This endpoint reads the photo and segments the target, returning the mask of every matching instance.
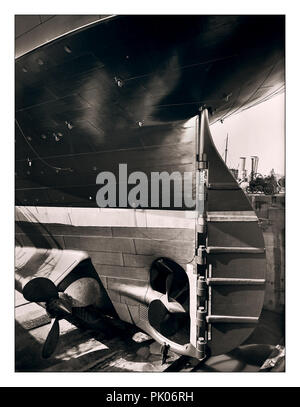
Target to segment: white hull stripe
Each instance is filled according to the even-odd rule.
[[[259,221],[254,211],[219,211],[217,212],[207,212],[207,220],[211,222],[251,222],[251,221],[255,222]]]
[[[75,226],[114,227],[137,227],[160,228],[175,228],[194,229],[195,225],[196,211],[153,210],[108,208],[79,208],[57,207],[21,206],[16,206],[16,211],[15,220],[21,222],[26,222],[47,224],[51,223]]]

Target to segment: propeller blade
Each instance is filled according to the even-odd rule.
[[[166,308],[169,314],[186,314],[186,311],[182,305],[177,301],[172,298],[166,295],[162,297],[161,296],[160,300]]]
[[[49,332],[45,342],[43,346],[42,353],[42,357],[46,359],[50,357],[54,352],[57,346],[59,338],[59,319],[55,318],[52,324],[52,326]]]
[[[165,287],[166,295],[169,302],[169,297],[171,290],[172,285],[174,277],[174,273],[173,271],[168,265],[164,259],[160,259],[156,261],[160,266],[164,268],[167,273],[165,284]]]
[[[167,273],[165,284],[165,289],[168,303],[169,302],[171,301],[171,295],[173,300],[176,299],[181,296],[184,292],[188,290],[188,285],[183,285],[185,286],[181,287],[175,284],[174,288],[173,283],[175,276],[175,271],[167,264],[166,259],[159,259],[157,262],[160,266],[164,268]]]
[[[25,299],[31,302],[46,302],[53,298],[58,298],[58,290],[54,283],[50,279],[41,277],[37,277],[29,281],[24,287],[22,292]]]
[[[148,318],[151,325],[164,336],[171,336],[175,334],[179,328],[179,324],[182,319],[186,317],[186,313],[180,312],[171,313],[162,301],[157,299],[152,301],[149,305],[148,314]]]
[[[170,296],[169,298],[170,294],[172,285],[173,283],[174,275],[171,271],[171,273],[169,273],[166,279],[166,292],[167,300],[170,301]]]

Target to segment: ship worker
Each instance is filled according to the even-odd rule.
[[[162,355],[162,363],[161,363],[162,365],[165,364],[168,356],[168,352],[170,347],[170,345],[166,344],[166,343],[165,341],[161,347],[160,351]]]

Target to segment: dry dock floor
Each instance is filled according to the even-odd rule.
[[[158,372],[179,371],[183,372],[200,371],[258,371],[260,366],[247,361],[240,357],[238,349],[226,355],[213,356],[204,362],[200,363],[196,359],[180,356],[170,351],[167,361],[164,365],[161,364],[160,345],[147,335],[141,332],[135,327],[116,320],[105,321],[105,330],[102,325],[93,330],[82,330],[65,320],[60,320],[60,337],[58,346],[53,356],[48,359],[42,359],[41,354],[42,346],[49,331],[50,321],[44,309],[34,303],[28,303],[24,300],[22,295],[16,292],[16,303],[15,318],[16,322],[15,335],[16,339],[15,368],[17,372],[143,372]],[[284,323],[282,315],[264,310],[259,325],[246,343],[253,343],[278,344],[284,335]]]

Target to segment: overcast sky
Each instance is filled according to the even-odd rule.
[[[285,126],[284,117],[285,117],[284,104],[285,96],[284,93],[274,97],[270,100],[250,109],[224,120],[223,124],[218,122],[210,127],[215,144],[224,159],[226,136],[228,132],[228,152],[227,165],[233,168],[238,168],[239,162],[239,157],[246,156],[246,169],[250,172],[251,164],[250,156],[255,155],[259,156],[258,172],[264,175],[269,174],[270,170],[274,167],[275,173],[284,174],[285,149]]]

